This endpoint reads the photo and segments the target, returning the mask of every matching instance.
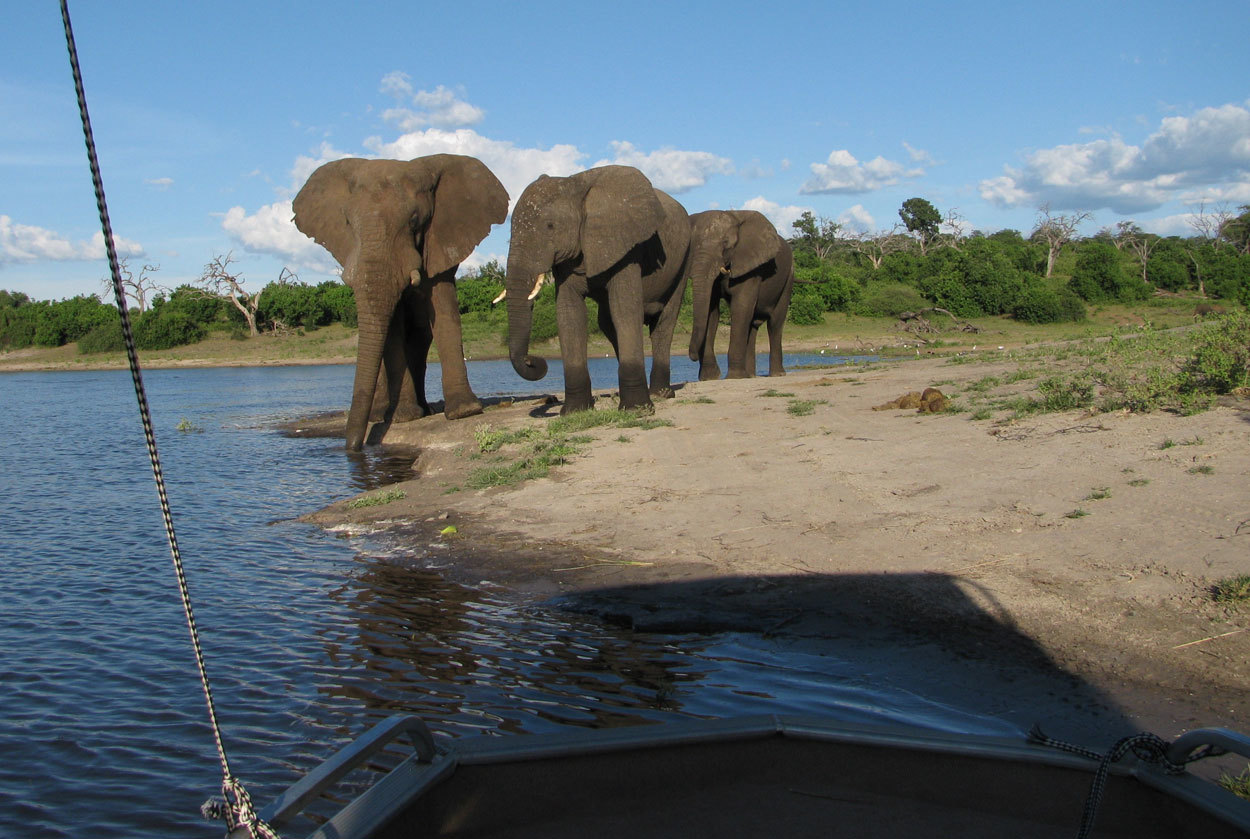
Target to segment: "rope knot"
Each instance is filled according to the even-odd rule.
[[[225,776],[222,785],[222,797],[214,797],[207,800],[201,807],[201,813],[204,818],[210,820],[224,820],[230,833],[242,826],[246,827],[253,839],[280,839],[279,834],[257,815],[249,795],[240,780],[232,776]]]

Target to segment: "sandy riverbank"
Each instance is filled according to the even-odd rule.
[[[1198,724],[1250,725],[1250,610],[1213,603],[1208,591],[1216,580],[1250,571],[1250,405],[1238,400],[1198,415],[1058,412],[1015,421],[971,420],[968,412],[920,416],[913,410],[872,410],[901,394],[936,384],[955,399],[972,381],[1016,368],[1012,360],[963,364],[924,359],[865,367],[793,371],[785,378],[690,383],[656,409],[673,426],[647,430],[599,429],[586,452],[545,478],[509,488],[463,490],[477,429],[539,423],[559,410],[541,400],[492,405],[482,416],[452,423],[437,415],[390,429],[386,442],[418,446],[417,478],[400,485],[408,497],[379,507],[350,510],[341,502],[308,517],[317,523],[417,522],[423,539],[454,523],[458,552],[473,557],[452,572],[469,581],[483,578],[643,629],[670,631],[734,629],[810,639],[853,638],[889,657],[902,649],[932,648],[997,673],[1015,671],[1023,702],[1070,704],[1082,715],[1095,705],[1167,737]],[[810,416],[786,410],[791,399],[816,401]],[[934,680],[944,680],[941,663],[931,665]],[[1044,670],[1045,686],[1029,687]]]

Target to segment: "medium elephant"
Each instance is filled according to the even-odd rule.
[[[437,154],[408,161],[344,159],[327,163],[314,172],[292,202],[296,227],[326,248],[342,267],[342,278],[354,291],[358,313],[359,337],[354,383],[345,436],[348,450],[360,450],[370,420],[403,421],[430,414],[423,384],[430,343],[436,343],[441,364],[445,417],[455,419],[482,412],[482,405],[470,388],[462,347],[461,324],[455,288],[455,270],[495,225],[505,220],[509,198],[502,184],[479,159],[459,155]]]
[[[754,375],[758,326],[767,322],[770,347],[769,376],[785,376],[782,360],[782,333],[794,285],[793,256],[789,245],[761,213],[754,211],[727,211],[713,210],[691,215],[691,241],[687,272],[692,285],[693,325],[689,353],[690,360],[700,362],[699,380],[719,379],[720,373],[714,346],[722,299],[728,299],[731,317],[728,378],[746,378]]]
[[[565,377],[565,398],[561,413],[590,409],[593,404],[587,361],[587,296],[599,303],[599,326],[612,344],[618,360],[621,409],[654,407],[650,397],[672,397],[670,362],[671,341],[685,287],[684,263],[690,238],[689,216],[679,203],[658,189],[636,168],[612,165],[584,171],[567,177],[542,176],[527,187],[513,209],[506,282],[510,358],[518,374],[529,380],[541,379],[548,369],[545,360],[529,355],[533,299],[549,271],[556,285],[557,324]],[[649,388],[646,376],[642,330],[647,324],[652,341],[652,370]]]

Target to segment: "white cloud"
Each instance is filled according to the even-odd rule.
[[[757,196],[746,201],[743,205],[742,209],[758,211],[770,220],[782,238],[792,238],[795,234],[792,224],[805,212],[811,212],[813,208],[790,205],[783,206],[767,199],[762,196]]]
[[[1125,143],[1119,136],[1039,150],[1027,156],[1023,168],[1005,167],[1003,175],[980,182],[981,197],[1000,206],[1013,206],[1049,204],[1056,209],[1094,210],[1106,207],[1120,213],[1135,213],[1154,209],[1169,201],[1194,193],[1194,189],[1213,187],[1233,197],[1250,193],[1250,112],[1245,103],[1205,108],[1187,117],[1166,117],[1140,147]]]
[[[305,268],[324,273],[335,273],[339,267],[329,253],[297,229],[293,222],[292,201],[284,200],[262,207],[254,215],[248,215],[242,206],[231,207],[223,217],[222,226],[231,236],[250,252],[271,254],[290,262],[297,268]]]
[[[928,151],[916,148],[905,141],[902,144],[907,151],[911,160],[915,163],[926,165],[935,165],[935,160]]]
[[[173,185],[174,181],[171,177],[162,177],[161,178],[147,179],[143,182],[157,189],[163,191]]]
[[[679,194],[704,185],[710,176],[716,174],[731,174],[733,170],[732,161],[708,152],[679,150],[670,148],[663,148],[646,154],[627,141],[612,141],[615,158],[599,160],[594,166],[613,164],[633,166],[646,174],[655,187],[669,193]]]
[[[407,74],[396,71],[383,76],[380,90],[413,107],[406,106],[388,109],[382,113],[383,119],[405,132],[415,131],[430,126],[450,128],[477,124],[485,117],[485,111],[464,101],[441,84],[432,91],[414,90]]]
[[[800,189],[801,194],[865,193],[896,184],[902,179],[918,177],[924,173],[921,168],[907,169],[900,163],[888,160],[880,156],[861,164],[848,150],[833,150],[825,163],[814,163],[809,166],[813,174]]]
[[[489,139],[470,129],[460,129],[453,131],[432,128],[422,131],[406,133],[390,143],[374,136],[365,141],[365,146],[378,157],[408,160],[415,157],[439,153],[451,153],[467,155],[480,159],[501,181],[513,202],[518,198],[525,187],[540,175],[565,176],[584,169],[580,161],[585,157],[575,146],[563,144],[544,149],[518,147],[510,142]]]
[[[863,232],[873,231],[876,226],[875,218],[860,204],[855,204],[837,217],[836,221],[843,225],[845,229]]]
[[[74,243],[59,233],[40,227],[15,223],[9,215],[0,215],[0,267],[10,264],[27,263],[42,261],[83,261],[101,259],[106,257],[103,232],[97,231],[90,240]],[[120,257],[144,255],[144,249],[139,243],[121,238],[114,234],[114,247]]]

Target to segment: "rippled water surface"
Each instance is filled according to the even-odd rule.
[[[867,683],[862,673],[834,656],[746,636],[660,636],[636,634],[517,600],[504,590],[467,588],[445,581],[431,560],[420,545],[383,544],[364,535],[346,538],[295,522],[294,517],[391,477],[397,465],[379,451],[349,459],[338,440],[296,439],[274,430],[284,420],[343,407],[350,387],[351,367],[150,370],[145,376],[182,552],[232,769],[263,804],[318,761],[390,711],[417,711],[445,736],[548,731],[562,727],[630,724],[679,714],[705,716],[783,710],[913,719],[958,730],[998,725],[904,691]],[[220,784],[220,771],[192,658],[128,372],[66,372],[0,375],[4,453],[0,478],[6,521],[0,529],[0,834],[15,836],[214,836],[222,828],[199,820],[198,807]],[[480,396],[559,387],[558,366],[546,382],[523,383],[506,363],[474,362],[469,373]],[[596,387],[612,384],[616,365],[596,360]],[[693,379],[693,367],[674,358],[675,381]]]

